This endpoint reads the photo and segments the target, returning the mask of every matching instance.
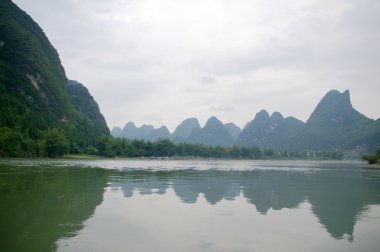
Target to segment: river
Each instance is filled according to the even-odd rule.
[[[76,160],[0,159],[0,251],[13,252],[32,251],[56,251],[60,252],[75,251],[133,251],[138,252],[163,251],[168,252],[229,251],[377,251],[380,247],[380,170],[361,162],[349,161],[248,161],[226,160],[117,160]]]

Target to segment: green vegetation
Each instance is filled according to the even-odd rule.
[[[25,157],[44,156],[55,157],[70,152],[75,153],[80,152],[89,145],[95,145],[98,137],[102,135],[108,135],[109,131],[96,103],[85,87],[79,83],[68,81],[56,50],[51,44],[40,27],[28,15],[9,0],[2,0],[0,4],[0,118],[0,157]]]
[[[0,157],[58,157],[64,155],[70,151],[70,144],[63,132],[56,128],[50,129],[46,131],[40,131],[38,134],[38,138],[34,139],[29,138],[27,134],[23,134],[16,130],[10,128],[4,127],[0,127]]]
[[[133,140],[122,138],[115,138],[108,136],[99,138],[97,146],[87,148],[86,154],[94,155],[98,155],[106,157],[127,157],[131,158],[142,157],[191,157],[214,158],[241,159],[325,159],[323,160],[330,159],[335,160],[343,158],[343,153],[340,151],[324,151],[302,152],[294,152],[284,151],[276,152],[271,149],[260,149],[256,147],[218,146],[208,146],[200,144],[195,144],[185,143],[175,144],[171,141],[167,139],[160,139],[157,141],[153,142],[142,140]]]
[[[139,140],[116,139],[109,136],[109,130],[96,102],[85,87],[76,81],[68,80],[56,49],[52,46],[41,28],[28,15],[9,0],[1,0],[0,6],[0,157],[58,157],[68,154],[88,154],[109,157],[192,156],[211,158],[232,158],[255,159],[268,158],[341,159],[343,155],[340,151],[313,151],[291,152],[280,150],[311,150],[351,149],[364,144],[368,145],[371,151],[379,147],[380,137],[380,119],[376,121],[368,119],[352,108],[348,91],[342,94],[336,91],[329,92],[313,113],[309,122],[305,124],[293,118],[284,118],[280,113],[273,113],[271,117],[263,110],[242,132],[237,143],[222,123],[215,117],[210,118],[203,129],[196,120],[189,123],[195,128],[191,132],[187,129],[183,134],[191,134],[186,137],[186,143],[175,144],[169,140],[160,139],[154,142]],[[148,135],[149,140],[171,137],[165,126]],[[140,128],[144,131],[154,127],[145,125]],[[173,141],[181,142],[180,136]],[[231,146],[235,143],[241,147]]]
[[[133,140],[122,138],[115,138],[111,136],[102,136],[98,138],[93,145],[87,145],[84,149],[78,146],[72,147],[73,143],[66,138],[64,132],[55,128],[39,132],[39,139],[30,139],[27,135],[6,127],[0,127],[0,157],[59,157],[63,156],[69,158],[92,158],[99,156],[110,158],[117,157],[137,158],[144,157],[190,157],[213,158],[244,159],[326,159],[336,160],[344,158],[342,151],[313,151],[305,152],[283,151],[275,151],[271,149],[260,149],[256,147],[218,146],[209,146],[201,144],[182,143],[176,144],[167,139],[160,139],[154,142],[137,139]]]
[[[107,185],[108,173],[101,169],[79,169],[75,167],[68,167],[54,170],[48,165],[35,166],[31,169],[21,165],[16,167],[1,165],[0,187],[1,209],[0,213],[1,233],[1,251],[34,252],[44,251],[48,252],[57,251],[57,241],[63,237],[71,237],[83,228],[82,222],[93,216],[96,207],[103,202],[104,189]]]
[[[362,158],[362,160],[366,161],[370,164],[380,164],[380,149],[378,149],[374,154],[366,155],[365,154]]]

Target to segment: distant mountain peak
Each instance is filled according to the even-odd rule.
[[[156,129],[152,128],[154,129],[149,133],[149,135],[145,137],[147,140],[151,141],[155,141],[159,139],[171,139],[171,135],[167,127],[163,125],[163,126],[160,127]]]
[[[167,127],[164,125],[156,129],[159,130],[164,130],[169,132]]]
[[[281,113],[277,112],[273,112],[271,116],[269,114],[266,110],[262,110],[257,113],[252,121],[248,123],[239,136],[237,140],[237,145],[251,146],[255,146],[263,148],[275,148],[280,149],[285,147],[288,141],[294,134],[298,130],[303,126],[303,123],[298,120],[294,118],[289,118],[285,119]]]
[[[193,118],[188,118],[184,120],[183,120],[181,124],[189,124],[198,125],[200,128],[199,123],[199,122],[197,118],[191,117]]]
[[[132,126],[136,127],[136,125],[131,121],[130,121],[124,126]]]
[[[350,99],[350,94],[349,90],[345,90],[344,92],[340,93],[339,91],[335,90],[331,90],[323,97],[319,103],[316,108],[316,110],[321,109],[322,106],[334,105],[338,105],[342,106],[344,105],[348,107],[352,107],[352,105]],[[332,103],[334,104],[329,104]]]
[[[121,131],[120,131],[118,127],[114,127],[113,132],[112,130],[111,134],[116,137],[121,137],[131,139],[142,139],[150,141],[155,141],[161,138],[163,139],[164,138],[171,139],[171,135],[169,131],[165,125],[161,126],[160,128],[156,129],[151,125],[147,124],[143,124],[142,126],[138,127],[131,121],[129,121],[124,127]]]
[[[194,129],[186,140],[191,143],[197,143],[209,145],[233,145],[234,141],[231,135],[222,122],[214,116],[211,116],[207,121],[204,127],[200,129]]]
[[[256,114],[254,118],[250,123],[249,121],[249,125],[265,125],[270,124],[271,118],[269,114],[266,110],[263,109],[257,113]]]
[[[283,115],[282,114],[278,112],[273,112],[275,113],[272,113],[271,117],[271,121],[283,121],[284,119]]]
[[[153,129],[155,128],[151,125],[147,124],[143,124],[140,128],[141,129]]]
[[[227,123],[224,125],[225,127],[232,137],[235,142],[238,138],[241,132],[241,128],[235,125],[234,123],[230,122],[231,123]]]
[[[261,110],[257,113],[255,118],[270,118],[270,116],[267,110],[263,109]]]
[[[351,123],[366,120],[370,120],[364,116],[354,109],[351,103],[349,90],[345,90],[345,91],[341,93],[336,90],[331,90],[324,96],[318,104],[308,120],[306,124],[322,125],[329,126],[350,124]]]
[[[212,121],[210,122],[215,121],[220,121],[216,116],[212,116],[206,121]]]
[[[204,128],[213,127],[216,125],[219,126],[224,124],[217,118],[218,117],[213,116],[209,118],[206,123],[204,127]]]
[[[124,131],[133,129],[137,129],[136,125],[131,121],[129,121],[123,128],[122,130]]]
[[[198,119],[194,118],[187,118],[178,125],[175,130],[173,134],[173,137],[178,139],[181,140],[182,140],[190,136],[191,132],[195,129],[200,129],[201,127],[199,123]]]
[[[122,129],[120,127],[114,126],[112,130],[111,131],[111,135],[117,137],[121,137],[122,131]]]

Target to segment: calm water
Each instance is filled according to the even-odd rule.
[[[76,160],[4,160],[0,161],[0,251],[9,252],[36,251],[82,251],[133,251],[138,252],[163,251],[167,252],[192,251],[360,251],[380,251],[380,170],[359,162],[254,161],[147,161],[113,160],[80,161]]]

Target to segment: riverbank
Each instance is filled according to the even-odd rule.
[[[81,154],[67,154],[62,157],[65,159],[103,159],[105,158],[97,155]]]

